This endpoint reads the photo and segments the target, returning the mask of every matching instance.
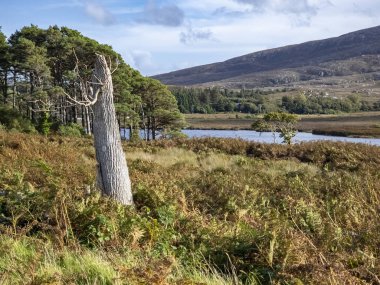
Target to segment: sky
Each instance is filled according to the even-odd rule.
[[[111,46],[122,55],[125,61],[144,75],[153,75],[204,64],[217,62],[256,51],[314,40],[338,36],[349,32],[380,25],[380,0],[183,0],[179,1],[167,0],[46,0],[0,0],[0,26],[8,37],[18,29],[31,24],[46,28],[51,25],[66,26],[79,31],[84,35]]]

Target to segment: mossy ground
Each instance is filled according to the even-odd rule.
[[[379,284],[380,268],[379,260],[380,248],[380,148],[368,145],[324,142],[307,143],[289,146],[260,144],[230,139],[165,140],[147,143],[125,144],[135,200],[135,208],[124,207],[98,194],[95,188],[95,153],[90,139],[39,136],[0,131],[0,284]]]

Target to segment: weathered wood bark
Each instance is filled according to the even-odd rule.
[[[86,134],[91,135],[92,133],[91,123],[90,114],[91,116],[90,112],[89,107],[85,106],[84,108],[85,108],[84,114],[85,114],[84,120],[85,120],[86,129],[84,130],[86,130]]]
[[[102,55],[97,55],[96,60],[94,74],[94,82],[101,82],[102,86],[94,84],[94,93],[101,87],[97,102],[93,105],[94,113],[94,125],[93,130],[96,152],[96,156],[98,163],[98,183],[102,193],[111,197],[121,203],[127,205],[132,205],[133,201],[130,181],[127,164],[121,143],[121,139],[113,100],[113,86],[111,73],[107,65],[106,58]]]

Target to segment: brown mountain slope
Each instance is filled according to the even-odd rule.
[[[342,35],[338,37],[292,45],[253,53],[238,57],[222,62],[189,68],[164,74],[152,76],[164,83],[172,85],[228,85],[235,86],[248,85],[252,87],[282,85],[292,82],[312,80],[319,77],[344,76],[355,74],[370,73],[375,77],[380,75],[376,74],[380,70],[380,26],[379,26]]]

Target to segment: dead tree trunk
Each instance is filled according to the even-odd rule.
[[[85,109],[85,116],[84,120],[85,118],[86,129],[86,133],[87,135],[91,135],[92,133],[91,125],[91,121],[90,116],[91,118],[90,108],[86,106],[84,107]]]
[[[103,194],[111,197],[121,203],[127,205],[132,205],[133,201],[127,164],[121,143],[119,128],[117,124],[116,114],[113,99],[113,84],[110,70],[103,55],[97,55],[93,77],[93,82],[99,82],[99,84],[94,84],[93,90],[94,94],[100,91],[97,101],[93,106],[94,116],[94,123],[93,130],[96,153],[96,157],[98,162],[98,182]]]

